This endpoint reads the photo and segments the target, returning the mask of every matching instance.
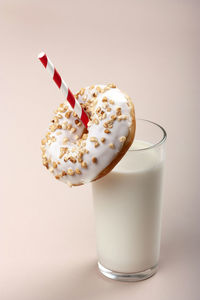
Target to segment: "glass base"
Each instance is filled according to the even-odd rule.
[[[111,279],[121,281],[125,281],[134,282],[144,280],[152,276],[156,273],[158,269],[158,265],[157,264],[154,266],[146,270],[138,272],[130,273],[123,273],[112,271],[108,269],[103,266],[98,262],[98,267],[101,273],[105,276]]]

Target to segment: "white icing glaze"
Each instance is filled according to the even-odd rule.
[[[71,185],[83,184],[94,180],[114,159],[122,149],[124,142],[120,141],[120,137],[128,137],[132,123],[131,108],[128,103],[127,96],[117,88],[108,87],[104,85],[97,85],[93,88],[89,88],[83,89],[84,93],[80,91],[77,98],[80,103],[88,105],[87,109],[90,113],[90,123],[88,129],[88,135],[86,140],[82,139],[81,138],[85,129],[82,123],[77,125],[78,121],[78,118],[73,116],[73,111],[69,119],[65,116],[67,110],[72,110],[67,102],[57,110],[61,110],[56,113],[57,122],[56,124],[64,128],[58,129],[57,127],[55,131],[49,132],[48,138],[43,140],[43,145],[42,147],[44,163],[55,176],[62,181]],[[121,116],[117,116],[112,125],[112,128],[107,128],[112,132],[108,134],[104,132],[105,128],[104,123],[110,120],[112,115],[116,115],[116,111],[121,107]],[[80,148],[88,152],[82,155],[83,162],[87,163],[87,168],[83,168],[77,157],[80,150]],[[99,114],[96,112],[99,106],[105,113],[105,118],[99,120]],[[78,168],[81,172],[81,174],[65,175],[68,171],[68,169],[76,170]],[[67,146],[68,150],[61,158],[60,153],[61,155],[60,149]],[[74,133],[66,129],[66,125],[70,124],[76,131]],[[94,137],[98,139],[99,146],[95,147],[95,142],[90,141]],[[67,157],[73,157],[76,161],[74,164],[69,158],[66,162]],[[63,144],[64,137],[70,140],[65,144]],[[91,160],[95,157],[98,160],[95,163]],[[94,124],[96,118],[98,120],[99,124]],[[105,138],[105,142],[101,143],[101,138]],[[102,101],[106,96],[107,102]],[[107,103],[110,111],[108,111],[106,107]],[[110,144],[114,144],[114,148],[111,148]],[[110,99],[112,104],[109,103]],[[99,93],[99,87],[101,90]]]

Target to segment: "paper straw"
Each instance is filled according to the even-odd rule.
[[[38,56],[38,58],[49,72],[51,74],[54,81],[58,87],[60,89],[61,89],[65,97],[70,104],[73,109],[83,123],[86,128],[87,128],[87,124],[89,120],[89,119],[86,113],[83,109],[80,104],[75,98],[71,91],[54,66],[47,56],[44,52],[41,52]]]

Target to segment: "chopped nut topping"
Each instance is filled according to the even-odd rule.
[[[57,129],[57,125],[53,125],[55,124],[52,125],[49,127],[51,132],[53,132]]]
[[[77,135],[75,135],[75,140],[78,140],[79,138],[79,136]]]
[[[62,129],[62,127],[60,124],[58,125],[57,126],[58,129]]]
[[[108,126],[113,124],[113,120],[108,120],[110,121],[107,121]]]
[[[79,157],[81,157],[79,158],[83,157],[83,152],[81,151],[79,151],[78,156]]]
[[[74,117],[78,117],[75,111],[74,110],[73,115]]]
[[[114,100],[110,99],[112,100],[109,100],[109,103],[113,105],[115,104]]]
[[[74,133],[75,133],[77,129],[74,127],[72,127],[71,132]]]
[[[85,91],[84,87],[83,89],[82,87],[79,93],[82,97]]]
[[[103,103],[102,107],[105,109],[109,106],[108,105],[107,103]]]
[[[64,145],[67,144],[68,140],[69,141],[68,137],[66,137],[63,139],[63,143]]]
[[[128,116],[126,115],[122,115],[118,116],[118,121],[125,120],[129,119],[128,118]]]
[[[78,159],[79,164],[80,163],[84,162],[83,161],[83,160],[80,156]]]
[[[81,173],[80,169],[76,168],[75,171],[76,174],[81,174]]]
[[[58,119],[62,119],[64,117],[60,114],[58,114]]]
[[[52,174],[54,172],[54,168],[52,167],[50,167],[49,170]]]
[[[76,159],[72,156],[70,156],[69,159],[72,163],[76,163]]]
[[[103,125],[105,128],[108,128],[108,125],[106,121]]]
[[[69,148],[61,147],[60,150],[60,154],[59,158],[61,158],[65,155],[63,154],[67,154],[66,153],[68,149]]]
[[[91,90],[94,88],[94,85],[93,85],[88,88]]]
[[[95,148],[99,146],[100,144],[97,142],[94,144]]]
[[[69,158],[70,157],[65,156],[64,159],[65,162],[67,162]]]
[[[111,132],[109,129],[105,129],[104,132],[108,134]]]
[[[74,170],[73,171],[70,167],[67,171],[67,175],[74,176],[75,173]]]
[[[53,121],[52,119],[52,123],[54,121],[56,123],[60,122],[59,121],[59,117],[58,116],[54,116]],[[63,115],[58,114],[61,116]]]
[[[60,175],[55,175],[56,180],[57,179],[60,179]]]
[[[91,137],[90,140],[92,142],[98,142],[98,139],[95,137]]]
[[[87,168],[87,163],[83,161],[81,164],[81,165],[83,168]]]
[[[108,101],[107,97],[104,97],[102,100],[102,102],[107,102]]]
[[[68,174],[64,171],[62,171],[62,177],[67,175]]]
[[[106,139],[103,137],[101,139],[102,144],[103,143],[104,143]]]
[[[48,162],[47,158],[46,158],[42,160],[44,161],[42,162]]]
[[[64,107],[59,107],[58,110],[60,112],[65,112],[66,110],[66,108]]]
[[[123,143],[126,141],[126,137],[125,136],[121,136],[119,139],[120,142]]]
[[[53,162],[53,168],[57,168],[57,163],[55,162]]]
[[[108,112],[112,111],[111,110],[110,106],[109,108],[108,106],[106,110],[108,111],[106,112]]]
[[[72,127],[72,125],[70,124],[67,125],[67,130],[70,130]]]
[[[67,111],[69,112],[66,112],[65,117],[69,119],[71,114],[71,111]]]
[[[97,93],[95,91],[92,95],[93,97],[97,97]]]
[[[94,121],[94,122],[97,126],[99,123],[98,119],[95,118]]]
[[[83,134],[82,139],[85,140],[87,139],[88,135],[89,134]]]
[[[100,93],[101,93],[101,89],[98,85],[96,88],[96,90]]]
[[[81,147],[81,139],[78,139],[76,142],[76,144],[79,146],[77,147]]]
[[[45,135],[47,139],[51,134],[51,132],[46,132],[48,133]]]
[[[41,144],[44,145],[45,145],[47,141],[44,137],[44,139],[42,139]]]
[[[67,129],[67,125],[68,123],[66,121],[62,123],[62,129],[65,129],[63,130]]]
[[[115,147],[113,143],[110,143],[109,146],[110,148],[114,149]]]
[[[56,137],[54,136],[52,136],[51,141],[54,142],[56,141]]]
[[[111,115],[111,119],[114,120],[116,120],[117,117],[115,115]]]
[[[101,107],[98,107],[96,110],[97,115],[101,110]]]
[[[116,88],[116,85],[112,83],[113,84],[108,84],[107,86],[111,88]]]
[[[93,163],[97,163],[97,158],[96,157],[92,157],[92,161]]]
[[[117,107],[116,111],[116,115],[119,116],[121,115],[121,107]]]
[[[43,165],[48,169],[49,168],[48,163],[47,161],[43,161]]]

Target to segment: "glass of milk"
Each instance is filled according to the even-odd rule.
[[[166,131],[159,125],[148,120],[138,119],[136,122],[136,134],[135,139],[131,147],[126,154],[113,170],[106,176],[92,183],[93,196],[96,226],[97,251],[98,255],[98,266],[101,273],[106,276],[112,279],[126,281],[136,281],[145,279],[156,273],[158,267],[160,247],[161,225],[162,196],[163,169],[165,157],[165,151]]]

